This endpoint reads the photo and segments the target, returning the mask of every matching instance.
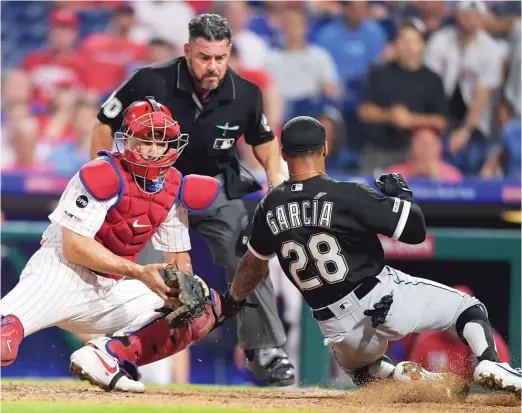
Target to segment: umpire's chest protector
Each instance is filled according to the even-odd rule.
[[[111,206],[101,227],[95,236],[96,240],[116,255],[134,262],[140,252],[149,241],[158,228],[166,219],[168,214],[179,194],[182,181],[182,174],[173,167],[166,176],[164,188],[160,192],[153,194],[146,193],[139,189],[132,175],[126,171],[121,162],[121,155],[106,152],[103,160],[99,159],[89,163],[80,170],[80,177],[83,184],[92,196],[99,200],[108,200],[117,195],[117,202]],[[112,278],[119,279],[124,277],[113,275],[102,274]]]

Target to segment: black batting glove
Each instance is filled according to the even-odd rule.
[[[393,296],[392,294],[386,295],[382,297],[380,301],[374,304],[374,310],[365,310],[364,315],[371,317],[372,323],[372,327],[376,328],[380,325],[385,323],[388,313],[393,302]]]
[[[234,299],[231,295],[229,290],[220,296],[221,300],[221,319],[224,320],[236,316],[239,312],[246,304],[246,299],[239,302]]]
[[[375,182],[378,189],[386,196],[395,197],[411,201],[413,200],[413,196],[412,192],[409,188],[407,181],[400,174],[396,173],[391,173],[387,174],[382,174]]]

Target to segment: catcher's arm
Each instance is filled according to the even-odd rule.
[[[183,252],[164,252],[165,263],[169,265],[172,268],[177,268],[182,272],[192,274],[193,270],[192,268],[191,259],[188,251]],[[175,309],[180,307],[183,305],[179,299],[179,290],[177,282],[169,282],[167,275],[169,273],[165,273],[167,283],[173,292],[173,296],[168,299],[166,303]]]
[[[166,264],[151,264],[144,266],[136,264],[128,260],[114,254],[108,249],[94,239],[83,236],[63,227],[62,230],[63,246],[62,250],[64,258],[73,263],[81,265],[94,271],[111,274],[117,274],[136,279],[144,283],[150,289],[164,300],[168,300],[174,292],[171,288],[169,288],[162,278],[160,272],[166,268]]]
[[[184,272],[189,273],[193,272],[190,255],[188,251],[183,252],[164,252],[165,263],[169,264],[175,267]]]

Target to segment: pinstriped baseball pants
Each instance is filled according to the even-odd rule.
[[[137,330],[159,316],[155,310],[163,306],[163,300],[151,291],[141,281],[126,279],[119,281],[100,276],[86,268],[66,261],[58,248],[45,247],[36,252],[28,262],[16,287],[0,300],[0,315],[15,314],[24,326],[25,337],[47,327],[57,326],[67,330],[79,333],[102,334],[123,334]]]

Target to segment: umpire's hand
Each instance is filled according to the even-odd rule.
[[[384,195],[392,197],[397,197],[402,199],[411,200],[413,199],[413,195],[411,190],[410,190],[407,182],[401,174],[396,173],[382,174],[375,182],[377,187]]]

